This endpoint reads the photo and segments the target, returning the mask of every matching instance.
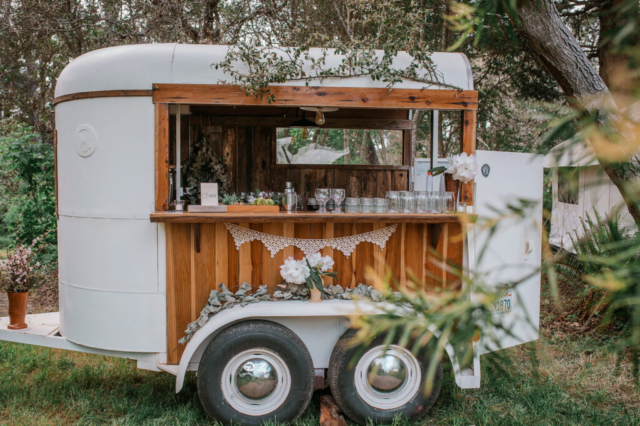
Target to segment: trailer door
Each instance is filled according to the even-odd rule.
[[[480,171],[476,179],[475,206],[479,218],[475,230],[473,249],[476,263],[475,271],[480,273],[480,281],[490,288],[499,288],[502,295],[500,301],[492,306],[494,319],[504,325],[509,332],[488,328],[483,331],[483,343],[480,349],[480,354],[536,340],[538,336],[540,302],[543,175],[543,157],[531,154],[477,151],[477,158]],[[523,201],[533,204],[522,218],[509,215],[509,206],[521,206]],[[488,219],[497,219],[497,230],[492,236],[483,224]]]

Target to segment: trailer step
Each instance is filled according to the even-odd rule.
[[[26,329],[12,330],[7,329],[9,323],[9,317],[0,317],[0,340],[39,345],[43,338],[52,337],[62,339],[59,333],[59,312],[27,315],[25,321],[28,326]]]
[[[28,327],[24,329],[14,330],[7,329],[9,322],[9,317],[0,317],[0,341],[5,341],[86,353],[132,359],[153,366],[154,371],[158,360],[158,353],[145,353],[116,351],[90,347],[75,343],[62,336],[59,331],[59,312],[27,315],[26,320]]]

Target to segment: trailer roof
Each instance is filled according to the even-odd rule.
[[[57,82],[55,93],[56,97],[84,92],[116,90],[151,90],[153,84],[218,84],[221,80],[233,85],[233,78],[220,69],[216,70],[212,65],[224,60],[229,47],[222,45],[151,44],[110,47],[93,51],[74,59],[62,72]],[[394,86],[398,88],[419,89],[449,89],[473,90],[473,79],[468,59],[464,54],[434,52],[432,56],[439,82],[445,85],[430,85],[420,82],[407,80]],[[311,86],[368,88],[386,88],[385,82],[374,81],[367,76],[327,79],[308,82]],[[400,69],[405,68],[411,63],[412,57],[405,52],[400,52],[393,65]],[[337,67],[344,56],[329,54],[326,67]],[[316,58],[322,55],[323,49],[311,48],[310,55]],[[305,81],[286,82],[286,86],[305,86]],[[241,69],[242,64],[238,63],[236,68]]]

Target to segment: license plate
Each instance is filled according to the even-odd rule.
[[[508,313],[512,311],[513,302],[512,293],[505,296],[492,303],[491,310],[495,313]]]

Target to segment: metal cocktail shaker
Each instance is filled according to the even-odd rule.
[[[293,186],[292,182],[286,182],[286,186],[282,201],[282,205],[285,212],[291,212],[296,210],[297,202],[297,196]]]

